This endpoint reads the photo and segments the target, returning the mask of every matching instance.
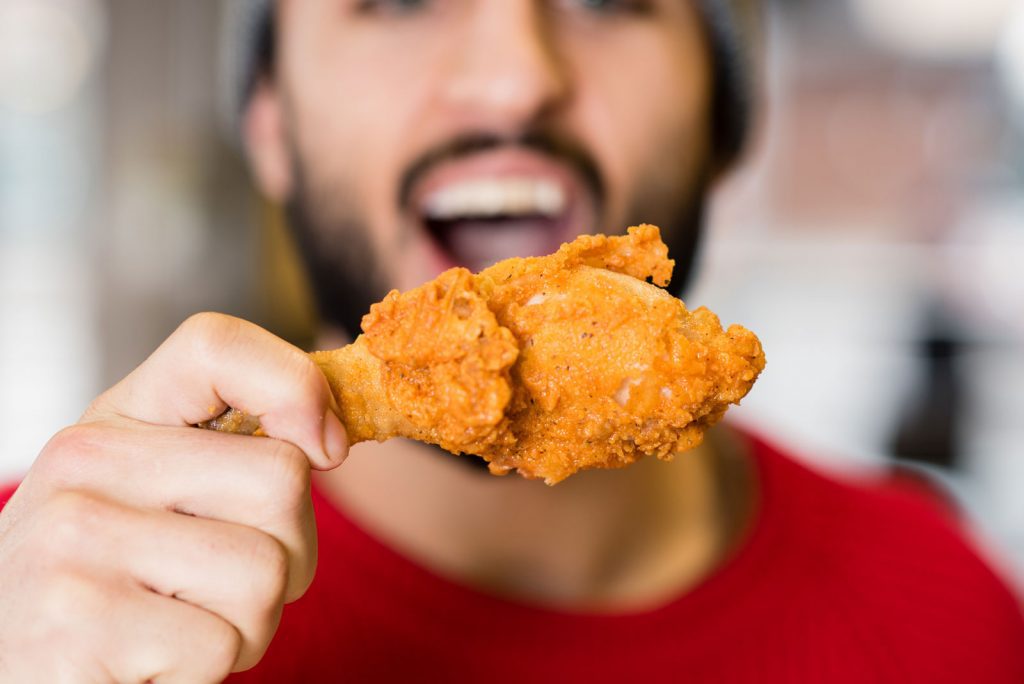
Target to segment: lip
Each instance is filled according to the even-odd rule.
[[[563,243],[569,241],[595,224],[597,216],[597,199],[587,186],[580,174],[568,164],[545,154],[522,148],[505,148],[474,153],[471,155],[441,162],[426,172],[410,189],[407,210],[425,239],[428,259],[436,273],[460,264],[438,243],[424,223],[427,202],[433,194],[448,186],[472,180],[489,179],[529,178],[554,184],[560,188],[566,199],[566,210],[553,224],[550,246],[550,251],[554,251]]]

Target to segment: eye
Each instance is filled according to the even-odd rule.
[[[652,0],[573,0],[572,4],[576,4],[584,9],[595,13],[604,14],[644,14],[649,13],[652,8]]]
[[[358,13],[367,14],[407,14],[415,12],[424,8],[430,4],[430,0],[358,0],[355,8]]]

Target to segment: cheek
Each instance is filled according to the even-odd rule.
[[[321,187],[345,199],[350,214],[355,214],[370,231],[373,244],[386,263],[392,262],[403,243],[402,217],[396,202],[401,176],[429,138],[429,107],[435,75],[446,57],[443,32],[400,27],[390,31],[346,31],[345,36],[310,40],[307,45],[296,46],[290,58],[288,77],[292,85],[296,125],[291,129],[301,135],[300,145],[308,167],[315,168]]]
[[[395,89],[387,96],[373,72],[361,70],[351,73],[332,73],[309,79],[306,87],[295,92],[294,123],[292,129],[298,137],[298,146],[312,185],[333,204],[345,203],[339,210],[356,219],[367,228],[376,251],[385,257],[397,240],[398,225],[395,196],[403,162],[401,132],[409,127],[402,115],[407,110],[395,101]],[[328,91],[322,87],[323,82],[333,84]]]
[[[660,190],[653,195],[680,195],[690,185],[706,157],[708,144],[709,75],[705,57],[700,49],[682,50],[674,46],[657,47],[666,41],[634,41],[616,50],[605,48],[586,53],[575,70],[578,84],[575,112],[590,148],[597,157],[607,183],[608,223],[605,230],[620,231],[624,226],[618,225],[638,196],[652,196],[650,184],[655,182]]]

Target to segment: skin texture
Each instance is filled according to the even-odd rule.
[[[513,471],[554,484],[583,469],[624,467],[649,454],[667,460],[700,444],[705,431],[748,392],[766,362],[759,341],[752,333],[736,324],[724,332],[716,316],[704,307],[688,313],[683,303],[654,285],[668,285],[673,264],[655,226],[631,227],[626,237],[582,236],[550,256],[503,260],[475,276],[462,268],[450,269],[429,283],[403,294],[393,291],[363,319],[364,333],[352,345],[311,355],[324,373],[338,402],[351,443],[400,436],[435,444],[451,452],[481,456],[497,476]],[[237,412],[211,426],[232,432],[254,427]]]
[[[309,356],[257,327],[209,313],[189,320],[132,374],[96,400],[80,421],[51,439],[0,517],[0,681],[212,682],[255,663],[275,630],[282,604],[300,595],[315,571],[315,533],[308,492],[310,477],[358,523],[424,566],[464,583],[536,603],[615,609],[651,606],[692,586],[712,571],[741,531],[744,462],[702,445],[667,465],[650,458],[619,472],[585,472],[552,489],[516,478],[484,477],[435,449],[404,440],[359,445],[360,454],[335,471],[348,449],[326,379]],[[264,195],[306,218],[294,228],[322,265],[310,273],[347,273],[349,279],[314,280],[320,302],[377,301],[393,288],[407,292],[455,265],[423,228],[417,203],[425,188],[445,175],[465,178],[526,171],[561,183],[571,199],[560,243],[587,229],[608,234],[645,221],[662,225],[668,244],[693,244],[693,209],[707,182],[710,72],[703,32],[692,4],[675,0],[578,1],[574,0],[279,0],[277,52],[272,74],[259,83],[245,113],[244,138],[256,181]],[[260,417],[267,439],[217,433],[187,427],[221,413],[229,404]],[[322,340],[331,347],[345,344],[342,317],[326,317]],[[452,143],[481,136],[496,142],[470,153]],[[525,143],[536,138],[558,141],[554,146]],[[598,186],[585,177],[584,166],[596,172]]]

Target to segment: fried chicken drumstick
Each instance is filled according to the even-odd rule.
[[[512,471],[553,484],[583,469],[623,467],[646,455],[665,459],[700,444],[704,432],[748,392],[766,362],[756,335],[736,324],[723,331],[716,315],[703,307],[689,312],[682,302],[664,290],[674,266],[655,226],[631,227],[625,236],[582,235],[550,256],[506,259],[475,275],[463,268],[451,268],[429,283],[404,293],[392,291],[362,319],[363,334],[345,348],[312,353],[336,396],[351,443],[401,436],[438,445],[453,453],[474,454],[486,460],[493,475]],[[258,421],[232,410],[202,426],[249,433],[258,428]]]

